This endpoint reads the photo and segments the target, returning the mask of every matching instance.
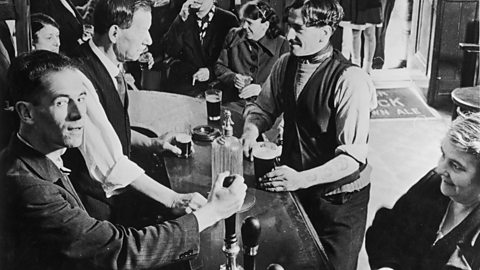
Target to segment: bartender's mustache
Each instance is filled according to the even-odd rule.
[[[299,46],[302,44],[300,40],[296,39],[291,39],[287,40],[289,41],[290,46],[298,45]]]

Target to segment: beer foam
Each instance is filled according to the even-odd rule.
[[[220,102],[220,97],[216,95],[207,95],[206,97],[206,101],[212,103]]]
[[[175,136],[176,141],[180,143],[190,143],[191,141],[191,135],[186,134],[184,133],[180,133]]]
[[[279,155],[278,150],[278,148],[277,148],[261,146],[259,147],[257,147],[252,150],[252,155],[257,158],[262,159],[271,159],[275,158]]]

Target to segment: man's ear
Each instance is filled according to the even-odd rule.
[[[333,29],[332,27],[328,25],[325,25],[320,28],[321,32],[322,30],[321,40],[318,42],[322,42],[326,40],[328,41],[333,34]]]
[[[118,25],[113,25],[109,27],[108,34],[109,38],[112,43],[116,43],[118,39],[119,35],[120,29]]]
[[[267,30],[269,28],[270,22],[271,21],[265,21],[264,24]]]
[[[15,105],[15,109],[20,119],[20,121],[28,124],[32,124],[34,123],[33,110],[33,106],[30,102],[22,101],[18,101]]]

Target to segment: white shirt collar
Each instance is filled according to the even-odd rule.
[[[56,150],[45,155],[48,158],[61,170],[68,169],[63,166],[63,161],[61,157],[65,152],[66,150],[66,148],[63,148]],[[18,133],[17,134],[17,138],[22,142],[33,149],[36,149]]]
[[[100,60],[101,62],[107,70],[113,81],[115,86],[117,83],[115,77],[119,74],[120,70],[119,66],[118,66],[109,59],[94,43],[92,39],[89,40],[89,45],[94,53]]]
[[[60,0],[60,1],[65,8],[75,17],[76,17],[75,11],[74,11],[72,7],[67,1],[68,0]]]

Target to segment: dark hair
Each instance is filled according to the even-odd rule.
[[[48,25],[50,25],[58,29],[60,29],[60,28],[57,22],[51,17],[45,14],[41,13],[36,13],[31,15],[31,20],[30,18],[31,23],[32,33],[33,43],[37,43],[38,41],[38,37],[37,32],[41,30],[43,28]]]
[[[291,5],[287,7],[287,13],[293,9],[302,9],[302,15],[304,20],[305,26],[310,27],[315,26],[319,27],[327,25],[331,26],[334,32],[340,21],[343,19],[344,13],[343,9],[337,0],[295,0]]]
[[[15,104],[19,101],[27,101],[37,105],[39,94],[40,96],[45,89],[43,78],[50,73],[67,69],[76,70],[78,69],[75,63],[68,57],[52,52],[44,50],[39,50],[28,53],[23,53],[13,60],[8,70],[7,77],[11,101]]]
[[[133,15],[137,10],[142,9],[149,11],[152,9],[153,4],[151,0],[101,0],[96,4],[93,16],[94,32],[102,35],[108,32],[108,29],[113,25],[118,25],[120,28],[125,29],[130,27],[133,19]]]
[[[271,39],[275,38],[283,32],[279,26],[279,19],[274,9],[270,5],[263,1],[258,1],[254,0],[256,1],[251,1],[246,3],[241,7],[240,12],[241,16],[245,18],[250,18],[248,19],[256,20],[260,18],[262,23],[269,21],[269,27],[266,32],[266,36]]]

